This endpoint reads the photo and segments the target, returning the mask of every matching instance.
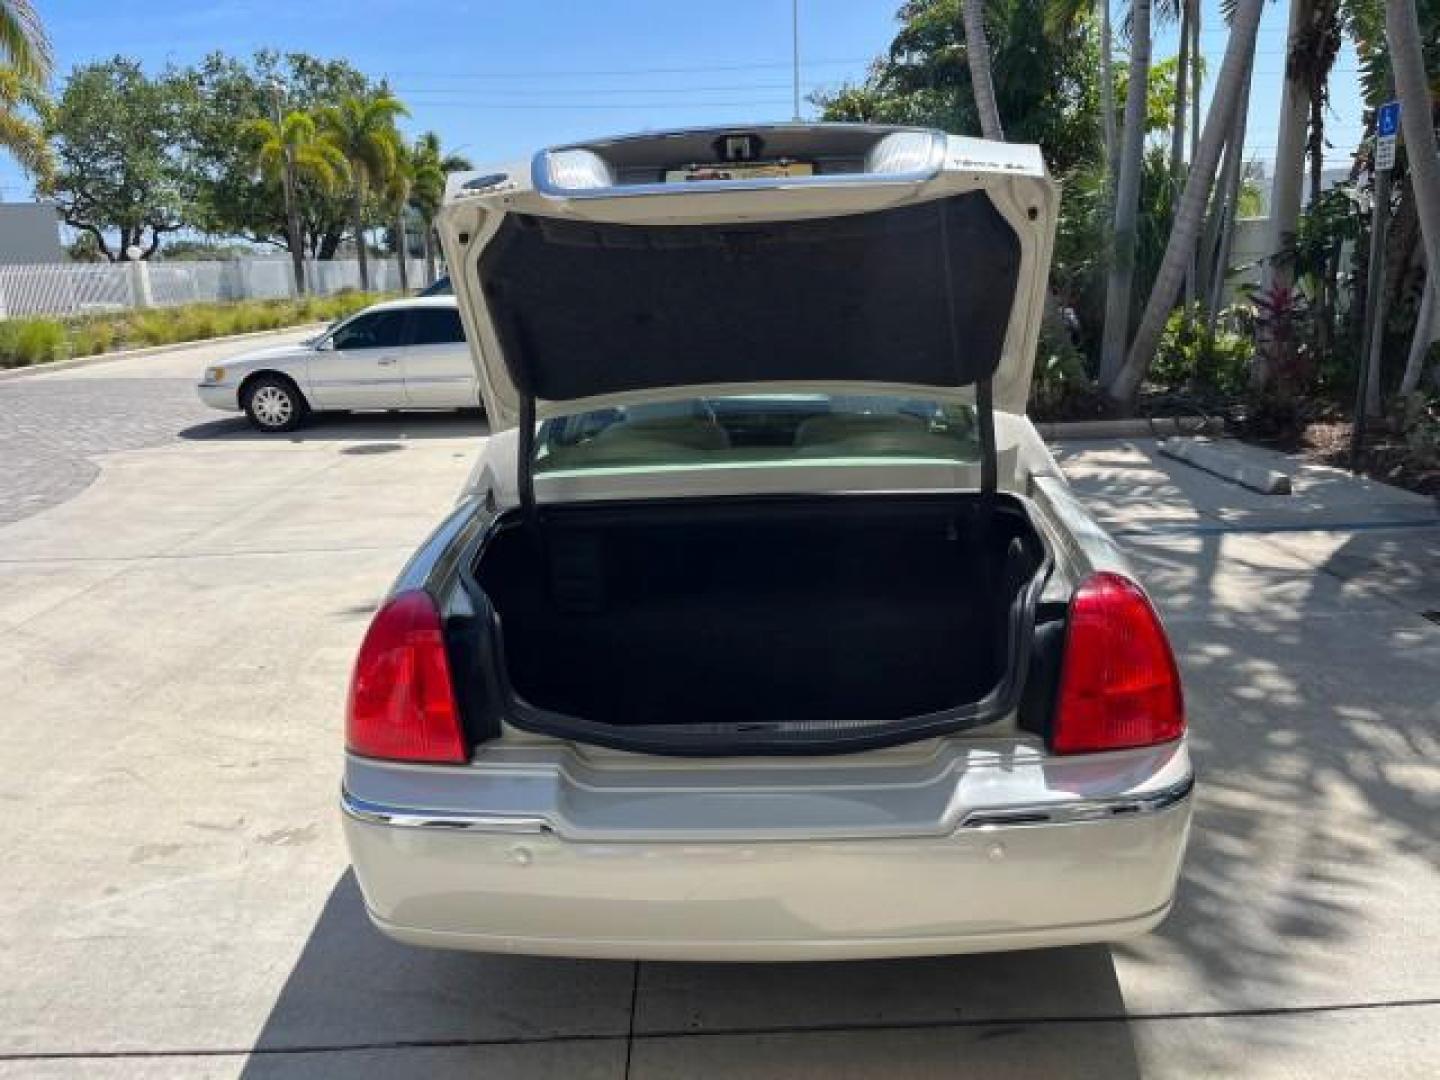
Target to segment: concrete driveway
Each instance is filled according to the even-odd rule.
[[[1319,470],[1301,470],[1291,499],[1258,497],[1155,455],[1152,444],[1067,445],[1060,451],[1080,493],[1131,550],[1180,647],[1203,786],[1179,908],[1161,932],[1134,944],[998,956],[840,965],[645,965],[427,953],[391,945],[368,928],[344,857],[335,809],[342,706],[349,664],[371,609],[410,551],[451,501],[485,430],[473,417],[369,417],[328,421],[288,438],[262,438],[194,403],[187,384],[206,356],[178,354],[8,382],[0,391],[1,447],[27,448],[38,469],[79,460],[94,470],[18,507],[19,484],[0,493],[0,695],[0,1074],[34,1076],[985,1076],[1433,1076],[1440,1053],[1440,937],[1434,929],[1440,855],[1440,627],[1422,613],[1440,610],[1440,518],[1426,501]],[[71,436],[32,435],[42,416],[72,417]],[[105,400],[157,419],[137,435]]]

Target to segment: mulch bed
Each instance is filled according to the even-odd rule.
[[[1430,496],[1440,502],[1440,469],[1424,467],[1411,457],[1404,440],[1387,430],[1383,422],[1377,421],[1366,426],[1364,473],[1373,479]],[[1288,453],[1299,453],[1306,461],[1349,470],[1352,423],[1348,420],[1326,419],[1309,422],[1302,430],[1273,438],[1258,438],[1251,435],[1241,435],[1248,441]]]

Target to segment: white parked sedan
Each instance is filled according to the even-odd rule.
[[[217,409],[245,412],[253,425],[266,432],[285,432],[298,427],[311,412],[382,409],[451,409],[480,407],[476,378],[454,297],[444,295],[391,301],[369,307],[302,343],[250,351],[206,370],[197,388],[202,401]]]
[[[349,851],[372,920],[399,941],[458,949],[651,959],[798,960],[941,954],[1111,941],[1147,931],[1169,912],[1186,842],[1193,784],[1179,674],[1164,628],[1121,552],[1079,504],[1025,412],[1059,201],[1037,148],[879,126],[792,125],[654,134],[547,150],[523,168],[453,179],[439,225],[492,429],[458,507],[413,557],[369,627],[350,684],[342,808]]]

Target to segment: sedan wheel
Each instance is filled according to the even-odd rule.
[[[256,382],[248,389],[244,404],[246,413],[251,423],[260,430],[270,432],[294,431],[304,419],[306,404],[296,388],[285,380],[265,376]]]

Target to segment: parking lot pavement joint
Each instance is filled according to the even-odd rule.
[[[689,1038],[736,1037],[962,1029],[1004,1029],[1052,1025],[1067,1026],[1270,1018],[1281,1019],[1338,1014],[1440,1007],[1440,996],[1359,1002],[1320,1003],[1308,1005],[1076,1015],[982,1017],[923,1020],[744,1026],[634,1031],[633,1008],[628,1043]],[[216,1058],[329,1054],[427,1049],[453,1049],[617,1041],[618,1035],[599,1032],[528,1036],[422,1039],[280,1046],[108,1050],[0,1051],[0,1063],[11,1062]]]

